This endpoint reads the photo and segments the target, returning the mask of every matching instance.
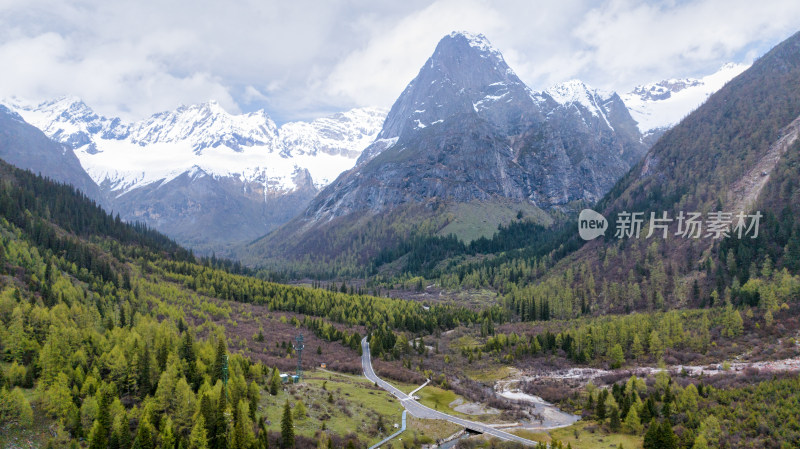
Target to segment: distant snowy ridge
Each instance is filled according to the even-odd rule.
[[[351,168],[362,150],[374,140],[383,123],[387,111],[375,108],[356,109],[308,122],[293,122],[277,127],[264,111],[236,115],[230,114],[214,101],[156,114],[144,120],[131,123],[99,116],[77,97],[64,97],[37,105],[14,98],[5,102],[28,122],[40,129],[51,138],[72,148],[93,180],[117,196],[136,188],[159,182],[165,183],[185,173],[193,177],[205,175],[236,178],[243,182],[256,182],[265,186],[265,192],[281,193],[293,190],[297,185],[298,174],[308,172],[316,188],[324,187],[343,171]]]
[[[306,171],[317,190],[328,185],[341,173],[353,167],[364,149],[374,143],[378,146],[369,157],[380,152],[395,135],[385,135],[383,140],[375,141],[388,111],[376,108],[360,108],[307,122],[291,122],[278,127],[263,110],[239,115],[230,114],[214,101],[163,112],[137,122],[126,123],[119,119],[100,116],[77,97],[62,97],[39,105],[14,98],[2,102],[51,138],[72,148],[86,171],[96,183],[116,196],[157,182],[166,183],[185,173],[192,177],[207,176],[236,178],[245,183],[255,182],[264,186],[264,191],[278,194],[296,189],[298,180],[307,180]],[[728,81],[746,69],[747,64],[726,64],[716,73],[697,79],[690,78],[670,79],[637,87],[621,97],[643,135],[673,126]],[[525,88],[535,103],[553,102],[565,107],[587,112],[611,128],[607,105],[617,94],[592,88],[578,80],[571,80],[538,92]],[[464,36],[470,46],[478,50],[483,58],[491,58],[502,64],[502,55],[481,35],[460,32],[450,36]],[[507,82],[493,84],[495,91],[472,104],[478,114],[500,102],[510,101]],[[421,105],[414,111],[413,124],[417,129],[441,123],[441,118],[429,116],[432,108]]]
[[[644,134],[660,129],[666,129],[676,124],[687,115],[703,103],[707,98],[749,67],[749,64],[739,64],[729,63],[722,66],[717,72],[699,79],[687,78],[665,80],[636,87],[630,92],[621,96],[633,119],[637,121],[640,131]]]

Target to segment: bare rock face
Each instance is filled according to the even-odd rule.
[[[579,201],[595,201],[605,194],[647,151],[638,128],[618,95],[591,89],[579,81],[570,81],[542,92],[534,92],[523,83],[483,35],[456,32],[442,38],[434,52],[393,105],[376,140],[362,152],[356,165],[323,189],[300,216],[239,252],[248,264],[277,261],[282,258],[331,257],[346,253],[367,262],[370,253],[402,239],[412,223],[440,215],[456,204],[515,204],[547,210]],[[360,246],[348,242],[364,242],[364,234],[381,236]]]
[[[579,81],[571,81],[543,92],[533,92],[521,81],[484,36],[465,33],[451,33],[440,41],[434,53],[394,104],[375,143],[363,152],[355,168],[345,173],[321,192],[305,212],[303,220],[316,222],[363,211],[378,213],[408,203],[420,203],[432,198],[446,201],[463,202],[501,198],[530,202],[542,208],[563,205],[576,200],[597,201],[645,153],[646,147],[640,141],[641,135],[619,96],[590,89]]]
[[[225,255],[231,244],[246,238],[253,239],[291,219],[297,213],[298,205],[307,204],[317,192],[306,169],[295,174],[296,187],[290,191],[277,193],[267,190],[263,182],[242,180],[230,177],[216,177],[201,170],[184,173],[164,184],[151,184],[135,189],[115,199],[114,205],[124,211],[126,220],[144,222],[157,229],[163,230],[169,234],[178,236],[185,245],[203,251],[212,251]],[[228,239],[217,237],[226,235]]]

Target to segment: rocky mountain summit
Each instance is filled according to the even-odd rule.
[[[307,209],[304,220],[327,219],[360,211],[379,212],[407,203],[422,202],[432,199],[461,202],[502,198],[531,203],[541,208],[565,205],[573,201],[595,201],[646,152],[635,123],[618,95],[594,90],[578,81],[570,81],[542,92],[534,92],[523,83],[484,36],[460,32],[450,34],[440,41],[434,52],[392,107],[376,142],[364,151],[357,165],[323,190]]]
[[[361,233],[369,219],[421,207],[436,211],[439,216],[454,205],[500,203],[512,208],[546,210],[599,199],[647,151],[640,132],[618,94],[595,90],[578,81],[570,81],[542,92],[533,91],[523,83],[485,36],[455,31],[442,39],[431,56],[393,105],[375,142],[364,150],[355,167],[345,172],[316,196],[304,213],[246,250],[250,261],[265,255],[286,254],[294,257],[309,252],[316,252]],[[401,212],[408,221],[416,213]]]

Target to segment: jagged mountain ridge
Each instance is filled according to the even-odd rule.
[[[300,253],[319,250],[308,246],[309,237],[323,235],[320,227],[335,226],[337,221],[352,222],[349,217],[369,217],[423,204],[437,209],[439,204],[507,201],[543,209],[599,199],[647,151],[636,124],[618,94],[596,91],[575,80],[543,92],[534,92],[523,83],[484,36],[455,31],[442,39],[431,57],[394,104],[375,143],[364,151],[357,164],[320,192],[302,215],[247,250],[252,261],[254,254],[292,253],[298,250],[285,242],[304,242]]]
[[[324,186],[335,178],[338,173],[351,166],[362,149],[373,140],[385,117],[385,112],[376,108],[355,109],[309,122],[290,122],[278,128],[263,110],[241,115],[230,114],[214,101],[156,114],[139,122],[127,123],[118,118],[111,119],[98,115],[79,98],[65,97],[35,105],[15,98],[7,102],[30,123],[38,127],[53,139],[70,146],[98,185],[104,185],[117,195],[151,183],[168,181],[176,176],[199,169],[213,176],[238,177],[247,182],[262,180],[266,189],[277,192],[291,190],[298,171],[307,170],[317,188]]]
[[[591,90],[581,82],[569,82],[544,92],[533,92],[524,84],[483,36],[464,33],[453,33],[441,40],[433,54],[391,109],[376,145],[394,141],[393,145],[376,152],[374,146],[365,150],[357,165],[320,193],[304,216],[316,220],[327,219],[361,210],[376,212],[406,202],[420,202],[430,198],[463,202],[501,197],[530,202],[539,207],[550,207],[580,200],[596,201],[644,152],[636,127],[618,95]],[[599,166],[607,172],[595,171]]]
[[[35,105],[16,100],[8,101],[22,116],[39,127],[54,140],[72,149],[86,171],[110,200],[109,207],[120,213],[123,219],[143,222],[196,249],[221,251],[233,244],[251,240],[286,222],[303,209],[318,191],[344,170],[352,166],[363,148],[375,138],[386,113],[376,108],[356,109],[308,122],[292,122],[279,127],[262,111],[239,115],[229,114],[214,101],[157,114],[139,122],[129,123],[100,116],[79,99],[67,97]]]
[[[455,105],[429,104],[432,97],[460,97],[459,113],[474,113],[493,127],[503,129],[518,144],[522,138],[518,131],[533,121],[544,121],[558,128],[579,118],[587,128],[564,139],[552,130],[537,138],[567,141],[561,154],[539,154],[526,150],[509,153],[515,163],[533,167],[528,175],[513,165],[499,170],[511,178],[527,176],[527,186],[495,185],[491,177],[471,176],[447,179],[458,183],[458,188],[443,184],[437,187],[443,192],[453,191],[457,197],[485,200],[502,196],[536,205],[563,204],[580,197],[594,202],[614,179],[596,174],[622,170],[630,164],[630,154],[625,152],[612,159],[585,157],[582,153],[595,132],[600,140],[609,138],[602,132],[632,136],[636,134],[627,116],[628,108],[635,119],[638,113],[621,102],[616,94],[592,89],[575,79],[541,92],[534,92],[524,85],[484,37],[456,32],[447,37],[464,36],[468,45],[452,49],[442,58],[428,61],[427,76],[414,80],[395,104],[384,127],[373,141],[386,113],[376,109],[357,109],[308,123],[296,122],[277,127],[263,111],[239,115],[229,114],[213,101],[157,114],[138,122],[126,123],[117,118],[103,118],[77,98],[64,98],[36,105],[12,99],[10,105],[55,140],[73,148],[89,174],[113,200],[125,219],[144,221],[194,247],[230,243],[233,235],[243,242],[284,223],[303,210],[317,192],[358,161],[359,167],[399,141],[401,134],[413,134],[444,123]],[[639,106],[646,105],[651,122],[660,105],[689,90],[721,85],[728,78],[714,74],[715,84],[693,79],[671,80],[637,88]],[[374,211],[385,207],[381,203],[425,201],[426,195],[395,193],[356,199],[346,195],[321,209],[314,220],[339,216],[354,210],[351,203],[367,199]],[[640,120],[639,129],[647,134],[638,139],[647,147],[663,130],[652,133]],[[556,158],[556,164],[545,170],[537,166],[541,158]],[[487,159],[463,162],[468,171],[471,162],[485,167]],[[579,181],[567,186],[552,181],[567,178]],[[580,159],[577,170],[567,169]],[[216,223],[229,223],[223,231]]]

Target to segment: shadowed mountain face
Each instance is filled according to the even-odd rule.
[[[442,39],[431,57],[392,107],[377,141],[363,153],[357,166],[326,188],[312,203],[304,215],[308,219],[330,218],[360,211],[380,212],[404,203],[425,201],[432,198],[458,202],[508,198],[546,208],[580,200],[596,201],[645,153],[635,125],[618,95],[594,92],[579,82],[573,81],[542,93],[532,92],[510,69],[499,52],[482,36],[454,33]]]
[[[47,177],[55,181],[72,185],[80,190],[92,199],[102,204],[106,203],[98,187],[82,168],[78,159],[70,149],[52,140],[35,127],[27,123],[17,114],[4,106],[0,105],[0,158],[20,168],[27,169]]]
[[[306,170],[295,175],[297,187],[289,192],[274,194],[265,191],[263,184],[256,182],[245,182],[235,178],[214,177],[198,169],[197,171],[184,173],[164,184],[152,184],[135,189],[113,200],[115,207],[125,211],[125,218],[130,221],[140,221],[170,234],[180,236],[180,240],[189,247],[220,251],[226,249],[221,243],[256,237],[262,235],[265,229],[272,229],[288,221],[297,213],[298,205],[307,204],[317,191],[312,184]]]
[[[544,92],[532,92],[514,73],[497,50],[481,35],[452,33],[441,40],[430,58],[394,104],[376,141],[362,153],[355,168],[344,173],[317,196],[302,215],[256,245],[268,245],[273,238],[282,242],[303,239],[302,234],[337,218],[354,214],[370,216],[417,204],[509,200],[545,209],[579,201],[597,201],[646,151],[635,123],[617,94],[593,91],[578,81],[571,81]]]

